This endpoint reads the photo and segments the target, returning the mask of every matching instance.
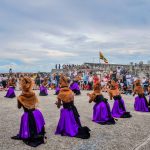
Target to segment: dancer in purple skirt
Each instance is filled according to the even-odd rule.
[[[112,110],[112,116],[115,118],[129,118],[131,117],[130,112],[126,112],[125,104],[123,99],[122,99],[120,91],[119,91],[117,83],[113,80],[112,79],[110,86],[109,94],[110,96],[111,101],[113,97],[114,101],[114,102]]]
[[[55,88],[55,94],[53,95],[58,95],[60,91],[60,87],[59,86]]]
[[[21,95],[17,98],[18,102],[18,106],[19,110],[21,108],[25,109],[21,119],[19,135],[18,133],[17,136],[12,137],[12,139],[19,140],[23,140],[24,143],[28,145],[33,147],[37,147],[39,145],[44,143],[45,135],[45,126],[44,128],[45,122],[42,113],[37,109],[38,101],[38,100],[35,94],[32,90],[33,86],[33,82],[31,78],[27,77],[23,77],[21,80],[21,83],[20,83],[22,91]]]
[[[48,78],[44,78],[44,80],[40,87],[40,91],[39,95],[42,96],[47,96],[48,94],[47,85],[48,87]]]
[[[139,96],[135,97],[134,110],[136,111],[145,112],[149,112],[148,103],[148,102],[144,94],[144,89],[142,88],[140,80],[136,80],[138,81],[135,81],[135,85],[134,92],[133,96],[137,94]]]
[[[74,80],[73,79],[73,83],[71,83],[70,88],[75,94],[76,95],[80,95],[81,94],[79,84],[79,80],[80,80],[79,76],[76,76]]]
[[[59,109],[62,104],[63,107],[60,112],[60,117],[55,134],[59,134],[63,136],[78,137],[76,138],[88,139],[90,136],[90,132],[89,134],[90,129],[87,127],[82,127],[79,116],[79,114],[74,104],[74,93],[69,89],[68,85],[68,81],[66,77],[62,75],[61,74],[60,83],[61,87],[60,91],[58,95],[58,102],[57,100],[56,104]]]
[[[15,78],[11,78],[8,83],[9,88],[5,97],[9,98],[13,98],[16,97],[15,92],[15,87],[16,85]]]
[[[110,107],[110,106],[107,99],[103,97],[102,93],[101,95],[101,89],[100,84],[98,81],[96,84],[95,82],[94,88],[94,92],[90,94],[86,94],[90,97],[89,102],[89,103],[94,102],[95,102],[95,104],[93,108],[93,118],[92,120],[97,123],[104,125],[106,124],[110,125],[111,124],[115,124],[115,121],[111,114]]]

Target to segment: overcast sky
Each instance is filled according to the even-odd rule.
[[[99,62],[98,57],[100,49],[108,59],[110,63],[114,63],[127,64],[125,63],[144,61],[146,64],[150,57],[150,0],[28,0],[0,0],[0,72],[8,71],[9,67],[12,66],[14,71],[49,71],[56,63],[65,64],[70,63],[81,64],[85,62]]]

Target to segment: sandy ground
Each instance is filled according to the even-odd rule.
[[[64,150],[62,149],[69,150],[150,150],[150,113],[135,112],[133,108],[134,98],[130,96],[123,95],[126,105],[127,110],[131,112],[133,118],[125,119],[119,119],[116,125],[105,125],[105,126],[97,124],[91,121],[93,107],[94,103],[90,104],[88,102],[88,98],[86,95],[87,91],[82,91],[82,96],[75,96],[75,104],[80,114],[81,118],[82,125],[88,126],[91,130],[91,139],[85,140],[74,138],[57,136],[54,134],[58,121],[60,113],[55,104],[56,98],[53,91],[49,91],[49,96],[43,97],[39,97],[40,101],[39,109],[41,110],[45,118],[46,124],[46,130],[48,139],[46,144],[44,144],[36,148],[32,148],[26,145],[21,141],[12,140],[10,137],[16,135],[19,130],[21,114],[23,113],[23,109],[19,110],[17,108],[16,98],[10,99],[4,98],[5,92],[0,92],[0,150],[28,150],[32,149],[43,150]],[[113,101],[109,101],[112,108]],[[16,94],[19,95],[20,91],[16,91]],[[107,97],[107,94],[104,93],[104,96]],[[36,91],[37,95],[40,91]]]

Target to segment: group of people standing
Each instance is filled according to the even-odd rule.
[[[19,80],[20,90],[21,88],[22,92],[17,98],[18,106],[19,109],[22,108],[24,109],[24,114],[22,115],[19,134],[11,138],[13,139],[22,140],[28,145],[35,147],[45,142],[46,138],[45,133],[45,123],[44,118],[40,110],[37,109],[39,101],[34,91],[33,92],[34,83],[32,78],[27,76],[22,76]],[[87,126],[83,126],[80,120],[80,116],[74,102],[75,95],[81,95],[80,87],[80,83],[77,81],[81,80],[81,77],[77,75],[71,83],[69,78],[61,73],[58,86],[56,89],[57,100],[55,104],[59,109],[62,105],[62,109],[60,111],[60,117],[55,133],[57,135],[75,137],[79,138],[86,139],[90,138],[90,130]],[[126,109],[125,103],[122,97],[117,81],[111,79],[108,83],[108,87],[107,91],[111,100],[114,99],[114,103],[112,109],[110,107],[109,101],[103,96],[102,91],[103,87],[101,85],[101,81],[97,79],[94,83],[93,88],[93,92],[86,94],[89,98],[89,103],[95,102],[93,109],[93,114],[92,121],[104,125],[115,125],[117,118],[129,118],[133,116]],[[135,111],[146,112],[150,112],[149,108],[150,102],[148,102],[144,94],[144,90],[142,86],[140,80],[136,80],[134,84],[134,91],[133,96],[136,95],[134,106]],[[40,87],[40,91],[39,96],[47,96],[48,94],[47,88],[48,84],[48,78],[44,78],[44,79]],[[6,96],[7,98],[10,93],[11,97],[15,96],[14,90],[16,85],[14,80],[12,77],[9,82],[9,88]],[[150,84],[148,90],[150,95]]]

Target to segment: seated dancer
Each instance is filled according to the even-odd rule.
[[[5,97],[9,98],[13,98],[16,97],[15,92],[14,92],[16,84],[15,79],[16,78],[11,78],[8,83],[9,88]]]
[[[53,95],[58,95],[60,90],[60,87],[59,86],[55,88],[55,94]]]
[[[48,78],[45,77],[40,87],[40,91],[39,95],[42,96],[47,96],[48,94],[47,85],[48,87]]]
[[[111,114],[110,107],[110,106],[107,99],[103,97],[102,93],[101,95],[101,89],[100,84],[98,81],[96,84],[95,82],[94,88],[94,92],[90,94],[88,92],[87,96],[88,95],[90,99],[89,98],[89,103],[94,102],[95,102],[95,104],[93,108],[93,118],[92,120],[97,123],[105,125],[103,124],[115,124],[115,121]]]
[[[135,99],[134,108],[135,111],[145,112],[149,112],[148,103],[146,98],[144,94],[144,89],[142,88],[140,80],[137,80],[135,83],[134,89],[134,93],[133,96],[137,94],[138,95]]]
[[[21,84],[22,93],[21,94],[17,99],[18,101],[18,107],[20,110],[21,106],[24,110],[24,114],[22,116],[21,121],[19,134],[16,136],[12,137],[12,139],[19,140],[23,140],[24,143],[30,146],[35,147],[39,145],[44,143],[44,139],[46,139],[45,134],[45,126],[44,128],[45,122],[42,113],[37,109],[38,101],[38,100],[35,94],[32,89],[33,87],[33,81],[28,77],[23,77],[20,84]]]
[[[55,134],[59,134],[63,136],[78,137],[76,138],[88,139],[90,136],[90,132],[89,134],[90,129],[87,127],[82,127],[80,121],[79,117],[80,117],[78,112],[74,104],[74,93],[69,89],[68,85],[68,81],[66,77],[65,76],[61,76],[60,81],[61,88],[57,98],[58,98],[58,102],[57,100],[56,104],[59,109],[62,104],[63,106],[63,107],[60,112],[60,117]]]
[[[130,112],[126,112],[126,110],[125,106],[124,101],[121,96],[120,91],[119,91],[117,83],[113,80],[112,79],[110,86],[109,94],[110,96],[111,101],[113,97],[114,101],[114,102],[112,110],[112,116],[115,118],[129,118],[131,117]]]
[[[73,79],[73,83],[71,83],[70,88],[76,95],[80,95],[81,94],[79,84],[79,78],[80,80],[79,76],[76,76],[74,80]]]

